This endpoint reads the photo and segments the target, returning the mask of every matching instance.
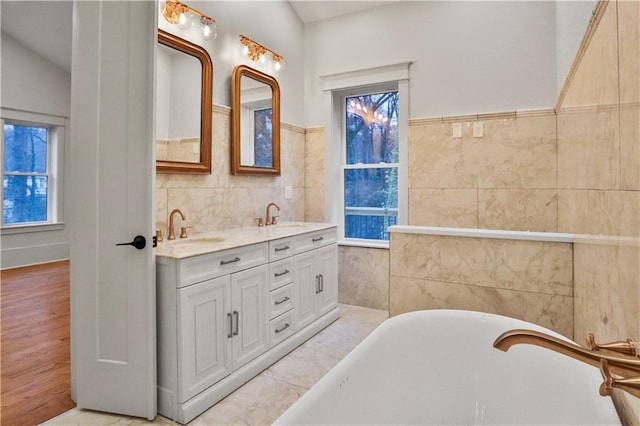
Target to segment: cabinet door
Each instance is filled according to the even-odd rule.
[[[296,330],[300,330],[304,327],[309,324],[317,317],[316,298],[318,290],[318,275],[315,265],[315,261],[316,250],[294,256],[294,292],[295,304],[294,306]]]
[[[231,372],[231,345],[227,342],[231,329],[230,319],[227,315],[230,311],[230,284],[229,275],[187,287],[178,290],[178,402],[182,403],[226,376]]]
[[[269,282],[268,265],[264,265],[230,275],[231,279],[233,327],[233,370],[237,369],[266,351],[269,345],[267,306],[267,295]]]
[[[320,289],[317,295],[318,311],[318,315],[321,316],[335,308],[337,306],[338,292],[338,278],[337,255],[337,246],[333,245],[325,248],[318,249],[316,257],[317,272],[320,276]]]

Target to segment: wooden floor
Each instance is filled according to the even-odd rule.
[[[70,398],[70,314],[69,261],[63,261],[43,265],[0,271],[0,378],[1,400],[0,425],[37,425],[76,406]]]

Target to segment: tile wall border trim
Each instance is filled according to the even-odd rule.
[[[412,234],[435,235],[457,237],[500,239],[516,240],[537,241],[565,243],[573,243],[575,235],[568,233],[525,231],[499,230],[475,228],[461,228],[422,226],[395,225],[388,228],[388,233],[403,233]]]
[[[231,109],[231,107],[222,105],[213,104],[213,106],[212,111],[216,113],[227,114],[225,115],[230,115]]]
[[[556,115],[555,109],[551,108],[542,108],[544,109],[522,110],[511,111],[505,112],[487,113],[453,116],[431,117],[427,118],[409,119],[409,126],[416,126],[428,124],[441,123],[466,122],[484,120],[490,120],[507,119],[531,117],[550,116]]]
[[[303,134],[303,136],[306,132],[306,129],[303,127],[287,123],[281,122],[281,129],[283,129],[294,132]]]
[[[324,131],[324,127],[322,126],[318,126],[314,127],[310,127],[306,128],[306,132],[307,134],[316,133],[323,133]]]

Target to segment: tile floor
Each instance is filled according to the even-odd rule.
[[[387,311],[366,308],[350,305],[340,304],[341,312],[339,319],[253,379],[192,421],[189,425],[269,425],[275,420],[304,393],[381,323],[389,317]],[[161,425],[174,424],[171,420],[158,416],[153,422],[74,408],[67,412],[48,421],[46,425]]]

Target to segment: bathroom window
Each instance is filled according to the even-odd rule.
[[[399,145],[398,125],[399,99],[398,91],[379,92],[344,97],[343,132],[343,160],[344,216],[344,238],[349,239],[376,240],[389,240],[387,229],[389,226],[397,224],[398,216],[398,191]]]
[[[408,153],[410,62],[399,63],[320,76],[319,83],[323,92],[324,110],[323,119],[325,124],[324,131],[324,220],[338,224],[339,243],[343,245],[379,248],[389,248],[388,227],[392,225],[406,225],[408,221]]]
[[[57,179],[59,152],[58,141],[62,139],[64,127],[50,122],[37,122],[3,118],[2,123],[2,203],[0,208],[2,212],[2,227],[5,229],[18,226],[32,226],[58,222],[58,193],[59,187]],[[29,118],[34,118],[35,114],[29,114]]]

